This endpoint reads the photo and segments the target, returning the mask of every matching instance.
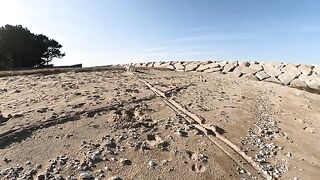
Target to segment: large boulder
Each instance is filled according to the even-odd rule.
[[[313,72],[314,72],[320,75],[320,66],[318,65],[319,66],[315,66],[313,70]]]
[[[260,71],[255,74],[255,75],[259,80],[263,80],[268,78],[271,76],[269,75],[264,71]]]
[[[246,74],[241,77],[251,80],[259,81],[258,80],[258,78],[252,74]]]
[[[320,81],[313,79],[311,81],[307,82],[308,87],[312,88],[313,89],[320,90]]]
[[[304,74],[303,74],[299,76],[299,79],[305,82],[308,86],[309,87],[313,89],[320,89],[320,76],[316,75],[318,74],[313,74],[309,76]]]
[[[271,76],[275,77],[279,76],[282,72],[281,72],[279,67],[274,66],[270,64],[267,64],[263,65],[263,68],[266,73]]]
[[[229,74],[236,77],[240,77],[243,73],[241,72],[243,68],[246,68],[243,66],[237,66],[233,71],[228,73]]]
[[[218,63],[220,67],[223,67],[229,62],[225,61],[218,61],[220,62],[216,62]]]
[[[283,85],[284,84],[280,81],[278,80],[280,79],[275,78],[277,77],[272,76],[268,78],[263,80],[263,81],[270,82]]]
[[[291,82],[289,86],[291,87],[300,88],[308,88],[308,86],[305,82],[298,78],[295,79]]]
[[[220,67],[215,67],[217,68],[212,68],[204,70],[203,72],[205,73],[209,73],[221,71],[223,69]]]
[[[161,68],[165,68],[169,66],[170,64],[171,66],[171,62],[166,62],[162,63],[159,67]],[[155,65],[154,66],[155,68]]]
[[[240,67],[249,67],[250,65],[251,64],[247,61],[239,61],[238,64]]]
[[[308,65],[301,65],[297,68],[303,73],[301,74],[311,75],[312,71],[312,66]]]
[[[279,75],[278,78],[284,85],[289,85],[291,81],[292,81],[296,78],[301,74],[301,72],[297,67],[290,65],[288,65],[282,69],[283,73],[284,74]]]
[[[154,62],[148,62],[147,65],[147,67],[154,67]]]
[[[159,68],[162,63],[163,65],[163,62],[155,62],[154,64],[154,68],[155,67]]]
[[[257,72],[262,70],[263,69],[261,65],[259,64],[250,64],[249,68],[252,69],[256,70]]]
[[[199,64],[200,63],[194,62],[192,63],[190,63],[185,66],[185,70],[186,72],[193,71],[194,71],[198,68]]]
[[[171,70],[175,70],[175,67],[173,65],[169,65],[167,66],[166,67],[166,68]]]
[[[250,67],[252,66],[248,67],[244,67],[241,69],[241,73],[246,74],[254,74],[258,72],[260,70]],[[260,71],[262,69],[261,67]]]
[[[295,76],[293,74],[289,73],[284,73],[280,75],[279,74],[278,79],[285,85],[291,84],[289,83],[295,79]]]
[[[237,62],[233,62],[231,61],[227,63],[224,67],[222,71],[222,73],[226,74],[227,73],[233,71],[233,68],[234,70],[237,66],[238,65]]]
[[[292,65],[289,65],[285,66],[282,70],[283,72],[288,74],[289,73],[293,74],[296,78],[297,77],[301,74],[301,71],[296,67]]]
[[[177,72],[178,71],[184,71],[185,67],[182,63],[178,62],[174,64],[174,66]]]
[[[216,68],[220,67],[218,63],[210,63],[206,64],[201,64],[196,70],[196,71],[203,72],[205,70],[212,68]]]

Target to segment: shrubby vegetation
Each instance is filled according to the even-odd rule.
[[[6,25],[0,28],[0,69],[10,69],[31,68],[38,67],[49,66],[53,58],[61,58],[66,55],[60,51],[61,45],[55,39],[50,39],[46,36],[42,34],[36,34],[32,33],[26,28],[19,25],[14,26],[10,25]]]

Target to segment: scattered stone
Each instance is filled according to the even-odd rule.
[[[25,116],[21,113],[16,113],[11,117],[16,118],[22,117]]]
[[[163,166],[168,165],[169,161],[165,159],[165,160],[160,161],[162,162],[162,165],[165,165]]]
[[[157,166],[156,162],[152,160],[151,159],[148,163],[148,166],[153,169]]]
[[[16,90],[12,93],[20,93],[22,91],[20,90]]]
[[[315,133],[315,129],[316,128],[306,127],[307,128],[303,129],[309,133]]]
[[[169,146],[170,145],[168,141],[162,141],[158,143],[157,146],[159,149],[163,150],[167,150]]]
[[[11,160],[7,158],[3,158],[3,161],[6,163],[10,163],[11,161]]]
[[[122,158],[118,161],[123,165],[132,165],[132,161],[125,158],[123,160]]]
[[[42,108],[40,108],[35,111],[39,113],[43,113],[47,112],[48,108],[46,107]]]
[[[86,172],[82,172],[84,173],[80,173],[79,178],[79,179],[86,180],[93,180],[94,178],[92,175]]]
[[[286,156],[290,158],[292,157],[292,153],[288,152],[287,154],[286,152]]]
[[[156,140],[155,135],[153,134],[147,134],[147,136],[146,136],[148,141],[152,141]]]
[[[0,124],[3,123],[7,122],[9,119],[10,118],[4,117],[1,113],[0,111]]]
[[[106,166],[106,167],[103,168],[107,171],[111,171],[111,169],[110,168]]]
[[[197,164],[194,164],[191,166],[191,170],[196,173],[202,173],[207,169],[201,164],[195,163]]]
[[[122,180],[122,178],[118,176],[113,176],[109,178],[107,179],[109,180]]]

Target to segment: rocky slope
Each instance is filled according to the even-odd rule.
[[[249,62],[247,61],[216,61],[194,62],[178,62],[172,61],[170,62],[158,62],[136,63],[131,65],[134,67],[165,68],[181,72],[190,72],[192,71],[208,73],[217,72],[230,75],[234,77],[241,77],[248,78],[254,80],[262,81],[271,82],[283,85],[307,90],[313,92],[320,93],[320,65],[291,64],[283,63],[262,63],[254,61]],[[117,66],[123,66],[122,64]]]

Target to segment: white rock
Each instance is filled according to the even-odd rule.
[[[176,68],[172,65],[166,66],[167,70],[168,69],[174,70]]]
[[[276,78],[277,77],[272,76],[268,78],[263,80],[263,81],[270,82],[278,84],[282,84],[280,85],[284,84]]]
[[[230,62],[232,61],[228,62],[229,63],[225,65],[222,71],[224,74],[225,74],[231,71],[237,67],[237,62]]]
[[[289,83],[294,80],[296,77],[296,75],[292,73],[284,73],[280,75],[279,74],[278,79],[285,85],[291,84]]]
[[[223,70],[219,67],[217,68],[213,68],[207,69],[202,72],[206,73],[210,73],[219,71]]]
[[[296,67],[292,65],[289,65],[285,66],[282,70],[284,73],[291,74],[295,76],[296,77],[298,77],[301,73],[301,71]]]
[[[154,67],[161,67],[159,66],[163,63],[161,62],[155,62],[154,65]]]
[[[279,76],[282,72],[281,72],[279,68],[276,67],[269,64],[265,64],[264,66],[263,64],[264,71],[269,75],[275,77]]]
[[[257,82],[258,78],[252,74],[246,74],[241,77],[251,80],[256,80]]]
[[[258,72],[260,70],[253,68],[251,68],[251,65],[250,67],[246,67],[242,68],[241,73],[246,74],[254,74]],[[262,69],[261,67],[260,71]]]
[[[185,68],[184,65],[183,65],[179,62],[177,63],[175,63],[174,66],[177,71],[184,71]]]
[[[210,63],[206,64],[202,64],[198,67],[196,71],[203,72],[205,70],[213,68],[217,68],[220,67],[218,63]]]
[[[199,65],[199,63],[190,63],[185,66],[185,70],[186,72],[193,71],[197,69]]]
[[[259,64],[251,64],[249,67],[249,68],[257,70],[257,71],[261,71],[263,69],[261,65]]]
[[[292,87],[298,88],[296,87],[307,88],[308,87],[306,83],[300,79],[298,78],[295,79],[291,82],[289,86]]]
[[[148,164],[150,168],[154,168],[158,165],[152,160],[151,159],[148,163]]]
[[[249,67],[250,65],[251,64],[247,61],[239,61],[238,63],[240,67]]]
[[[313,72],[314,72],[320,75],[320,66],[318,65],[319,66],[315,66],[313,70]]]
[[[261,72],[257,72],[255,75],[259,80],[263,80],[269,78],[270,76],[264,71],[259,71]]]
[[[301,74],[311,75],[312,71],[312,66],[305,65],[301,65],[297,68],[303,73]]]

